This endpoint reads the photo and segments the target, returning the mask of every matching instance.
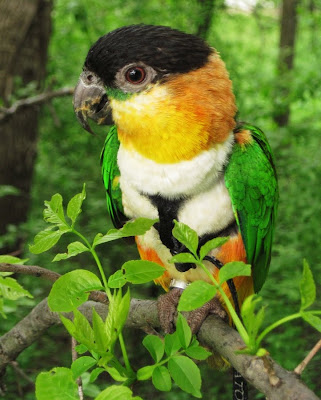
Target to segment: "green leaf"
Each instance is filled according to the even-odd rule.
[[[81,208],[82,204],[86,197],[85,185],[84,183],[83,188],[83,189],[81,193],[75,195],[69,202],[67,206],[67,216],[71,219],[72,223],[73,226],[78,216],[81,212]]]
[[[152,357],[155,362],[159,362],[162,358],[164,354],[164,343],[158,336],[152,335],[148,335],[143,339],[143,343],[144,347],[148,350]]]
[[[38,254],[43,253],[51,248],[58,242],[60,238],[67,231],[56,230],[52,230],[52,228],[50,228],[40,232],[35,236],[33,245],[29,245],[29,249],[31,253]]]
[[[23,265],[29,259],[20,259],[20,258],[8,255],[0,255],[0,263],[13,264],[21,264]]]
[[[206,360],[212,353],[205,350],[203,347],[199,346],[192,346],[188,348],[187,348],[185,352],[190,357],[197,360]]]
[[[320,332],[321,332],[321,318],[315,315],[314,315],[310,312],[301,312],[302,318],[317,330]]]
[[[179,253],[171,258],[170,261],[172,263],[196,263],[199,261],[195,259],[195,257],[190,253]]]
[[[143,367],[139,369],[138,368],[137,375],[137,379],[141,381],[150,379],[155,368],[155,365],[151,365]]]
[[[83,387],[84,399],[92,399],[99,395],[101,391],[97,384],[90,383],[90,373],[88,372],[86,372],[82,374],[81,378]]]
[[[301,305],[301,310],[303,310],[309,307],[314,303],[316,296],[316,289],[312,273],[310,268],[309,265],[306,260],[304,260],[303,265],[303,272],[302,277],[300,281]]]
[[[103,356],[99,356],[99,354],[93,351],[91,352],[94,358],[98,360],[98,366],[102,366],[105,368],[108,363],[113,360],[114,356],[111,352],[106,352]]]
[[[259,348],[256,353],[255,355],[258,357],[262,357],[270,355],[269,354],[269,353],[266,349],[262,348]]]
[[[216,248],[220,247],[224,244],[229,240],[229,237],[218,237],[211,240],[210,240],[203,245],[200,250],[200,258],[202,261],[204,257],[212,250]]]
[[[133,399],[132,395],[132,392],[128,387],[124,386],[114,385],[109,387],[100,393],[95,399],[96,400],[131,400]],[[135,399],[137,399],[138,400],[139,399],[135,397]]]
[[[5,298],[6,298],[10,300],[17,300],[18,298],[25,297],[33,298],[33,296],[26,290],[13,278],[8,277],[4,278],[0,276],[0,294]]]
[[[58,254],[54,257],[53,261],[58,261],[69,258],[75,256],[84,252],[88,252],[89,250],[84,244],[78,241],[77,241],[69,244],[67,248],[67,253],[62,253]]]
[[[129,282],[136,284],[140,284],[148,282],[153,280],[161,276],[166,271],[163,267],[156,263],[148,261],[142,260],[132,260],[124,263],[122,267],[125,271],[124,278]]]
[[[125,382],[128,378],[129,377],[120,373],[117,369],[113,367],[109,367],[108,365],[105,365],[105,369],[109,374],[112,378],[114,380],[120,382]]]
[[[256,340],[259,330],[263,322],[265,313],[265,308],[261,307],[259,311],[256,314],[255,311],[256,307],[261,300],[261,298],[254,294],[247,297],[243,303],[241,310],[241,313],[244,325],[248,333],[249,337],[249,342],[245,344],[250,348],[250,351],[256,353],[257,349]]]
[[[5,277],[10,276],[14,274],[14,272],[4,272],[0,271],[0,275],[1,277]]]
[[[97,234],[93,242],[93,247],[97,246],[97,245],[115,240],[126,237],[137,236],[145,234],[158,220],[153,220],[145,218],[138,218],[133,221],[127,222],[120,230],[114,229],[109,230],[106,235]]]
[[[245,263],[240,261],[233,261],[224,265],[219,271],[219,281],[220,285],[224,282],[235,277],[240,276],[250,276],[251,274],[251,265]]]
[[[190,311],[200,307],[210,300],[215,296],[217,289],[212,285],[204,281],[195,281],[190,284],[183,292],[180,299],[177,309],[179,311]]]
[[[118,232],[120,232],[122,236],[123,237],[138,236],[143,235],[148,231],[150,230],[153,225],[157,222],[158,222],[158,219],[138,218],[133,221],[130,221],[125,224]]]
[[[0,198],[10,195],[12,196],[16,196],[20,194],[22,192],[17,187],[9,185],[2,185],[1,183],[0,188]]]
[[[94,334],[94,339],[97,345],[100,354],[104,354],[106,350],[107,350],[110,343],[110,337],[107,335],[104,322],[100,316],[96,311],[94,307],[92,310],[92,323]]]
[[[198,247],[198,236],[196,232],[188,226],[185,224],[174,220],[175,225],[172,232],[174,237],[182,243],[186,248],[190,250],[192,254],[196,255]]]
[[[89,292],[95,290],[99,290],[103,288],[99,279],[96,275],[89,271],[83,270],[74,270],[60,277],[53,285],[48,298],[48,305],[52,311],[61,312],[68,312],[72,311],[88,300]]]
[[[152,382],[156,389],[160,390],[161,391],[170,391],[172,386],[171,378],[168,369],[164,366],[159,366],[154,369],[152,376]]]
[[[176,331],[177,333],[182,347],[185,349],[189,346],[190,342],[191,342],[192,334],[191,330],[186,320],[182,315],[183,314],[179,313],[178,316],[176,324]]]
[[[166,334],[164,338],[165,348],[166,355],[170,357],[171,356],[179,351],[181,347],[181,343],[180,342],[179,337],[176,331],[172,334]]]
[[[62,196],[58,193],[54,195],[53,195],[50,201],[45,201],[44,203],[46,208],[44,210],[44,217],[45,221],[56,225],[60,227],[61,226],[65,228],[66,227],[70,228],[65,219],[62,202],[63,202]]]
[[[127,318],[129,312],[130,306],[130,291],[128,287],[126,294],[123,296],[121,296],[121,291],[118,292],[118,293],[120,300],[118,303],[117,309],[118,311],[116,315],[115,322],[116,325],[118,330],[120,331],[122,330]]]
[[[168,366],[171,377],[180,388],[198,398],[202,397],[200,392],[201,384],[201,377],[199,369],[195,363],[189,358],[184,356],[174,356],[169,359]]]
[[[95,382],[98,377],[101,373],[105,371],[105,369],[103,368],[95,368],[95,369],[91,371],[89,382],[91,383]]]
[[[76,333],[76,328],[73,322],[67,318],[62,315],[60,315],[60,318],[63,324],[67,330],[69,334],[73,337],[75,337]],[[86,348],[88,351],[87,345]]]
[[[127,318],[129,310],[130,304],[130,293],[128,289],[126,293],[123,297],[120,289],[119,291],[114,291],[113,296],[109,300],[109,311],[105,323],[106,334],[110,339],[110,348],[113,347],[118,337],[121,332]]]
[[[91,351],[97,351],[98,347],[94,339],[94,332],[89,322],[85,316],[79,311],[77,309],[73,311],[74,315],[73,324],[74,324],[74,328],[75,330],[73,335],[72,335],[79,343],[83,344]]]
[[[127,282],[124,276],[124,270],[117,270],[114,274],[110,275],[108,281],[108,286],[111,288],[120,288],[124,286]]]
[[[5,319],[7,319],[7,316],[5,315],[3,306],[4,304],[3,305],[3,300],[0,296],[0,315]]]
[[[78,389],[71,370],[67,368],[54,368],[48,372],[43,372],[38,375],[36,381],[36,396],[37,400],[59,400],[63,399],[74,400],[79,400]]]
[[[72,363],[71,368],[74,378],[75,379],[77,378],[89,369],[95,365],[97,361],[93,358],[89,356],[85,356],[78,358]]]
[[[86,353],[88,350],[88,349],[85,345],[81,344],[80,344],[76,346],[75,349],[77,352],[77,353],[81,355],[82,354]]]

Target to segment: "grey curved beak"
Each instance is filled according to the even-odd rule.
[[[104,86],[99,78],[94,74],[87,71],[84,71],[80,76],[79,80],[74,92],[73,102],[73,106],[78,120],[84,129],[93,134],[91,127],[89,126],[88,119],[94,120],[98,125],[111,125],[112,123],[111,110]]]

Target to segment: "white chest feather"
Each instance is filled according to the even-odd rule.
[[[222,229],[232,222],[234,218],[230,198],[224,183],[224,179],[222,171],[233,144],[233,136],[231,135],[228,141],[200,154],[191,160],[172,164],[160,164],[145,158],[133,150],[127,150],[121,146],[118,155],[118,164],[121,172],[120,183],[123,196],[123,203],[125,214],[131,218],[143,217],[152,218],[158,218],[158,211],[149,199],[148,195],[159,195],[167,199],[184,199],[178,213],[178,219],[197,231],[200,236],[206,233],[216,232]]]
[[[176,198],[184,196],[189,196],[212,187],[215,182],[219,177],[227,158],[231,151],[233,143],[233,134],[222,144],[217,144],[216,147],[202,153],[190,160],[169,164],[164,164],[158,163],[144,157],[134,150],[127,150],[121,144],[118,154],[118,163],[121,174],[121,184],[129,184],[142,193],[150,195],[159,194],[168,198]]]

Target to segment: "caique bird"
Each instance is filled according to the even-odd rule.
[[[243,261],[252,265],[252,277],[235,277],[233,284],[239,307],[249,294],[260,290],[268,273],[278,197],[276,173],[270,147],[263,132],[250,124],[236,123],[235,116],[237,110],[231,84],[227,70],[217,51],[200,38],[165,26],[133,25],[117,29],[101,37],[89,50],[74,96],[74,106],[77,117],[84,128],[89,131],[88,117],[100,124],[113,124],[107,136],[101,156],[103,179],[107,194],[107,205],[114,225],[119,228],[127,220],[143,217],[160,220],[146,235],[135,238],[141,259],[154,261],[165,267],[165,274],[156,281],[169,293],[160,296],[159,307],[160,322],[166,332],[172,332],[174,315],[181,293],[188,284],[196,280],[210,281],[204,271],[194,264],[174,264],[169,262],[173,255],[185,250],[172,234],[174,220],[185,223],[198,233],[200,245],[215,237],[230,237],[225,244],[209,253],[206,265],[213,275],[217,277],[220,266],[231,261]],[[218,297],[192,313],[188,321],[195,333],[208,313],[225,314]],[[224,289],[230,298],[233,292],[227,284]]]

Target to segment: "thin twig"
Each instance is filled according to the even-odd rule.
[[[308,364],[316,354],[321,348],[321,338],[311,350],[301,363],[295,368],[294,372],[298,375],[300,376]]]
[[[74,90],[73,88],[68,87],[66,88],[62,88],[55,91],[49,91],[30,97],[23,99],[17,101],[8,108],[0,107],[0,121],[5,119],[8,116],[13,114],[17,112],[17,110],[24,106],[38,105],[49,101],[54,98],[59,97],[65,96],[73,94]]]
[[[78,357],[77,351],[76,350],[77,342],[75,338],[73,337],[71,338],[72,350],[72,362],[76,361]],[[76,381],[77,383],[78,388],[78,392],[80,400],[82,400],[84,399],[84,395],[83,390],[82,381],[81,377],[78,377]]]
[[[34,381],[20,368],[18,362],[16,361],[11,361],[10,364],[17,374],[21,376],[24,379],[30,384],[34,387],[35,385]]]

